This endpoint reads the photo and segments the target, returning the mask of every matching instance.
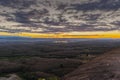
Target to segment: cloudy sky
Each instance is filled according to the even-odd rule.
[[[57,37],[55,38],[64,37],[90,38],[120,38],[120,0],[10,0],[4,1],[6,0],[0,0],[0,35],[19,36],[38,37]]]

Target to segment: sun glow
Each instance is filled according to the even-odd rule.
[[[100,31],[88,32],[90,31],[86,32],[69,32],[61,33],[63,32],[59,33],[38,33],[24,32],[15,33],[5,32],[0,32],[0,36],[19,36],[24,37],[39,38],[120,38],[120,31],[106,31],[108,32]]]

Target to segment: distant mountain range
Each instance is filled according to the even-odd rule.
[[[22,38],[26,38],[28,37],[24,37],[12,36],[0,36],[0,39],[11,39],[9,38],[13,39]]]
[[[11,32],[44,32],[42,33],[51,32],[62,32],[81,31],[105,31],[116,30],[120,30],[120,26],[119,28],[120,22],[120,0],[0,0],[0,31]]]
[[[22,41],[23,42],[38,42],[42,43],[40,42],[54,43],[72,43],[81,42],[79,43],[84,42],[89,42],[87,43],[91,42],[90,43],[94,42],[99,43],[99,42],[104,43],[113,43],[120,42],[120,39],[116,39],[104,38],[98,39],[84,38],[80,39],[82,38],[78,39],[80,38],[34,38],[26,37],[12,36],[0,36],[0,42],[7,42],[5,41],[10,42],[14,42],[14,44],[16,40],[18,43]]]

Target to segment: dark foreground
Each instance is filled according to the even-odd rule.
[[[118,49],[116,49],[107,53],[103,54],[104,55],[97,57],[99,58],[94,59],[86,64],[79,67],[79,68],[72,72],[66,75],[63,79],[64,80],[120,80],[120,48]]]
[[[120,40],[118,39],[39,39],[19,38],[17,37],[13,38],[13,37],[8,39],[8,38],[5,37],[0,39],[0,76],[1,76],[0,80],[7,80],[5,79],[12,80],[16,80],[16,79],[13,78],[18,78],[17,80],[57,80],[63,79],[68,80],[86,80],[81,78],[74,78],[74,76],[78,76],[80,74],[80,77],[81,76],[90,72],[83,71],[90,65],[84,67],[86,68],[82,71],[78,69],[78,73],[72,71],[76,71],[76,70],[78,67],[88,63],[95,58],[100,56],[104,53],[108,52],[117,48],[120,47]],[[94,79],[90,78],[90,80],[97,80],[99,79]],[[105,79],[101,79],[99,80],[103,80]],[[82,73],[79,73],[79,72],[80,71]],[[107,69],[105,68],[104,68],[105,70]],[[104,72],[101,73],[104,74]]]

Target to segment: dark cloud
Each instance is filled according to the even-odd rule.
[[[35,4],[35,1],[33,0],[0,0],[0,5],[2,5],[8,7],[21,9],[30,7],[32,4]]]
[[[115,21],[110,24],[112,24],[116,26],[120,26],[120,21]]]
[[[119,14],[120,12],[120,0],[98,0],[91,2],[91,0],[88,0],[88,2],[84,2],[84,4],[81,0],[77,0],[80,2],[73,3],[75,2],[65,3],[67,1],[63,1],[57,0],[58,1],[52,0],[0,0],[0,6],[4,6],[3,12],[1,7],[0,16],[1,16],[5,17],[6,21],[17,22],[15,23],[19,23],[22,25],[17,25],[16,28],[12,29],[10,28],[0,27],[0,29],[2,29],[6,30],[10,32],[20,32],[24,31],[28,32],[32,32],[32,30],[38,30],[38,32],[44,32],[42,33],[51,32],[60,32],[83,31],[105,31],[120,30],[120,21],[117,19],[120,18]],[[19,27],[29,28],[28,30],[26,29],[21,28]],[[64,26],[64,28],[60,28],[59,26]],[[39,31],[39,28],[43,30]],[[10,11],[8,10],[9,8],[10,10]],[[75,21],[77,20],[78,22]],[[56,27],[51,27],[54,26]],[[56,2],[53,2],[54,1]],[[101,26],[103,27],[100,27]]]
[[[117,1],[113,0],[115,1],[111,0],[99,0],[99,2],[88,3],[84,4],[71,4],[71,7],[72,5],[74,9],[86,11],[89,10],[97,10],[95,9],[104,10],[116,10],[120,8],[120,3],[119,5],[120,1],[119,0]]]

